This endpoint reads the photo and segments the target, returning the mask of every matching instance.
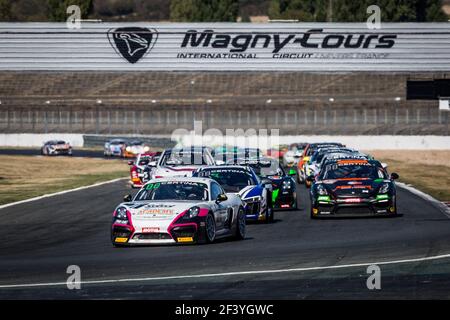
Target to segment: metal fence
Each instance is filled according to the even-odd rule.
[[[107,106],[97,106],[81,108],[68,106],[36,107],[0,107],[0,133],[55,133],[116,134],[169,134],[174,130],[180,128],[193,129],[194,121],[202,121],[203,131],[214,127],[221,130],[238,128],[247,129],[279,129],[281,134],[398,134],[406,135],[419,134],[430,134],[449,135],[449,113],[428,104],[393,108],[389,106],[371,107],[356,107],[332,105],[323,107],[283,105],[245,105],[227,106],[210,104],[202,106],[161,106],[156,105],[131,107]]]

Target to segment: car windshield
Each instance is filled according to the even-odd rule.
[[[142,156],[142,154],[139,158],[138,165],[146,165],[151,161],[153,157],[149,156]]]
[[[124,141],[118,140],[114,140],[110,142],[111,145],[115,145],[124,144]]]
[[[239,169],[212,169],[210,170],[203,170],[199,172],[198,176],[210,178],[216,181],[223,187],[226,192],[237,192],[247,186],[256,184],[255,180],[251,173],[245,170]]]
[[[274,159],[263,159],[258,161],[252,162],[248,162],[248,164],[255,172],[259,177],[281,176],[285,175],[283,170],[280,166],[278,161]]]
[[[256,158],[261,157],[263,153],[258,149],[239,149],[239,153],[241,157],[250,158]]]
[[[208,201],[208,186],[204,183],[185,181],[165,181],[163,182],[158,182],[146,184],[138,193],[135,198],[134,201],[159,200],[175,200],[198,201]]]
[[[225,161],[223,162],[228,163],[232,162],[232,163],[236,162],[235,160],[241,156],[239,153],[230,151],[228,152],[229,151],[221,152],[221,151],[215,153],[214,158],[216,160]]]
[[[332,179],[358,178],[377,179],[382,178],[386,178],[382,171],[375,166],[368,163],[352,164],[342,164],[336,163],[329,165],[326,169],[322,178],[323,180]]]
[[[166,152],[163,156],[160,163],[161,166],[179,166],[200,165],[211,165],[213,164],[211,160],[205,152],[197,151],[187,151],[181,150],[179,151]]]

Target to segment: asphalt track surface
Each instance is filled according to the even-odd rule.
[[[64,284],[32,287],[0,288],[0,299],[88,299],[93,298],[160,299],[331,299],[446,298],[450,297],[450,258],[397,264],[381,265],[381,290],[368,290],[366,286],[367,274],[366,266],[273,273],[236,274],[197,278],[193,277],[128,281],[119,281],[128,279],[214,274],[218,273],[332,266],[435,256],[450,253],[450,219],[430,203],[405,190],[398,189],[398,207],[402,216],[395,218],[374,218],[310,220],[307,192],[302,185],[298,189],[300,207],[298,211],[276,212],[274,224],[248,224],[246,240],[240,241],[222,241],[208,245],[168,246],[152,246],[128,248],[114,248],[110,242],[110,225],[113,209],[130,190],[124,180],[117,182],[0,209],[0,285],[48,283],[65,283],[68,276],[66,270],[69,265],[78,265],[81,269],[81,281],[119,280],[105,283],[82,283],[80,290],[69,290]]]
[[[32,156],[36,156],[41,155],[40,150],[39,148],[5,148],[1,149],[0,147],[0,155],[15,155]],[[80,150],[75,148],[74,150],[73,148],[73,156],[76,157],[87,157],[100,158],[104,158],[103,151],[101,150],[96,150],[82,149]]]

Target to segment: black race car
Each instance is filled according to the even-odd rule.
[[[326,165],[316,179],[308,177],[313,182],[310,193],[311,203],[311,218],[326,216],[346,216],[387,215],[392,216],[397,214],[396,197],[396,189],[394,180],[398,178],[398,174],[393,173],[389,176],[384,168],[373,161],[362,159],[344,159]]]
[[[265,157],[258,159],[238,159],[238,164],[243,165],[250,166],[261,179],[270,179],[272,183],[272,203],[274,209],[297,209],[297,203],[296,184],[293,176],[297,175],[295,169],[291,169],[287,175],[285,171],[277,159]]]

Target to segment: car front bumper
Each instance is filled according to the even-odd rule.
[[[335,199],[337,200],[323,201],[317,200],[313,202],[312,209],[312,216],[373,216],[386,215],[388,216],[396,214],[395,196],[388,199],[378,200],[375,198],[355,198],[339,198]]]
[[[201,243],[205,242],[204,233],[205,224],[190,222],[186,223],[176,224],[170,227],[170,230],[166,231],[154,232],[147,233],[135,232],[130,226],[113,225],[111,232],[111,240],[113,244],[128,246],[134,245],[169,244],[188,244]]]
[[[283,192],[281,190],[277,197],[273,203],[274,210],[275,209],[279,210],[286,209],[291,209],[296,207],[296,205],[297,199],[295,190],[291,191],[287,191]]]

